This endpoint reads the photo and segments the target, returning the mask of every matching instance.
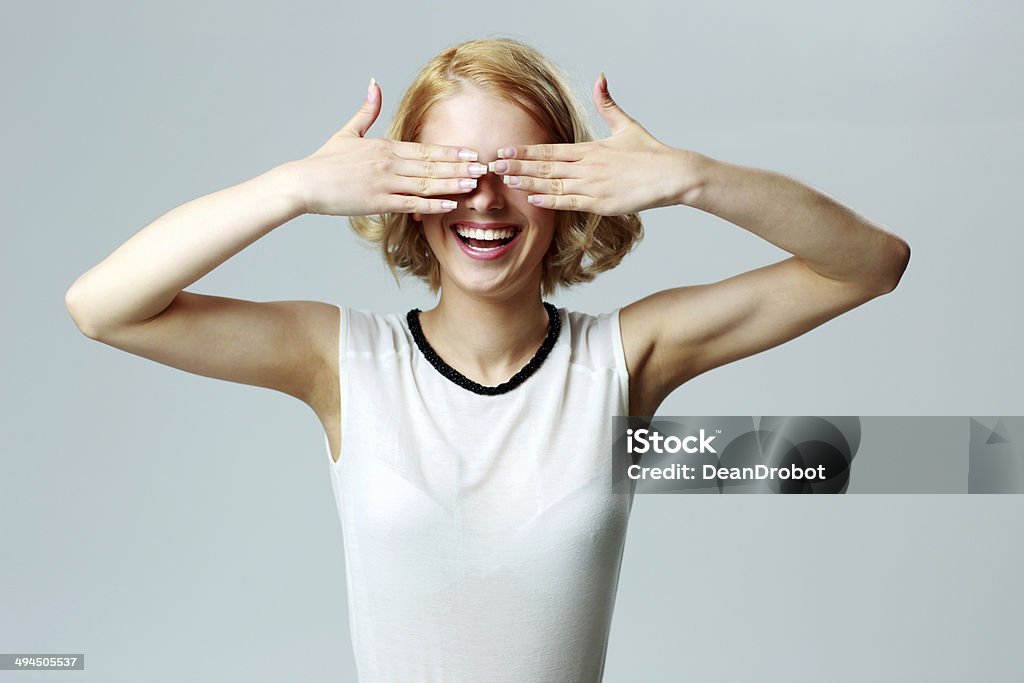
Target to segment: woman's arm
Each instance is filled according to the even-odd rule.
[[[455,203],[427,196],[461,194],[460,179],[474,176],[465,159],[475,155],[467,149],[363,138],[382,108],[379,89],[373,82],[358,113],[311,156],[280,165],[252,179],[183,204],[139,231],[99,264],[78,278],[66,294],[66,307],[85,335],[120,349],[195,374],[276,389],[311,403],[331,404],[337,391],[330,373],[338,330],[338,307],[315,301],[257,302],[193,293],[184,289],[264,235],[304,212],[344,216],[395,211],[444,213]]]
[[[263,236],[302,213],[301,195],[290,166],[285,164],[242,183],[192,200],[168,212],[136,233],[101,262],[79,277],[68,291],[66,297],[67,309],[83,333],[93,338],[101,338],[106,331],[147,321],[162,313],[181,291]]]
[[[66,294],[66,307],[80,330],[88,337],[132,354],[194,374],[277,390],[305,401],[319,415],[337,402],[332,393],[330,354],[338,314],[336,306],[314,301],[281,301],[259,302],[195,293],[183,289],[249,245],[302,212],[298,182],[292,165],[284,164],[245,182],[184,203],[139,231],[97,266],[83,274]]]
[[[896,287],[910,259],[908,243],[826,195],[781,174],[730,164],[678,149],[682,172],[678,202],[710,212],[790,252],[794,256],[714,283],[677,287],[657,292],[621,309],[623,342],[632,363],[630,371],[636,378],[635,414],[650,415],[676,387],[709,370],[780,345]]]
[[[684,150],[677,150],[681,160],[680,189],[676,203],[706,211],[741,227],[799,258],[819,275],[836,280],[859,284],[883,294],[895,288],[909,260],[910,249],[906,242],[822,192],[779,173],[736,165]]]
[[[612,136],[598,141],[573,144],[519,145],[501,148],[491,169],[508,176],[508,184],[528,193],[531,204],[556,210],[586,211],[603,215],[619,215],[676,204],[693,206],[723,218],[794,254],[787,259],[714,283],[673,288],[652,294],[621,309],[620,318],[622,339],[631,379],[630,414],[652,415],[662,400],[682,383],[710,369],[783,343],[896,287],[908,263],[911,252],[906,242],[821,192],[780,174],[722,162],[689,150],[672,148],[657,140],[613,101],[603,76],[593,85],[593,104],[612,130]]]

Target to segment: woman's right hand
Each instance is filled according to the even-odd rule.
[[[371,79],[367,97],[357,113],[317,151],[305,158],[291,163],[298,182],[305,213],[346,216],[390,213],[446,213],[456,207],[453,202],[432,197],[439,195],[456,195],[473,191],[480,175],[487,172],[487,166],[476,162],[478,152],[465,148],[396,141],[379,138],[367,139],[363,137],[379,115],[381,104],[380,87]]]

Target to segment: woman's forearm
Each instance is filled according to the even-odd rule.
[[[301,195],[289,162],[249,180],[190,201],[171,210],[136,233],[101,262],[79,277],[67,292],[66,305],[79,328],[97,331],[147,320],[163,311],[179,292],[260,238],[303,212]]]
[[[688,152],[681,155],[690,183],[680,196],[680,203],[714,214],[753,233],[805,261],[807,265],[822,275],[839,280],[857,282],[884,292],[896,287],[909,258],[909,247],[903,240],[825,194],[782,174],[732,164]]]

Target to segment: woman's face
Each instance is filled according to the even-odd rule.
[[[528,193],[504,185],[501,174],[489,172],[478,178],[477,187],[467,193],[439,196],[457,201],[459,207],[445,214],[413,214],[414,220],[421,221],[426,240],[439,264],[442,291],[454,287],[474,295],[502,300],[516,295],[540,291],[541,264],[554,236],[555,212],[527,203]],[[470,147],[479,153],[478,163],[486,164],[497,159],[497,149],[506,146],[551,142],[549,137],[527,113],[514,104],[491,96],[476,88],[466,88],[437,105],[426,120],[419,141],[424,143]],[[506,247],[500,241],[464,241],[456,231],[456,225],[465,223],[492,224],[511,227],[514,235]],[[506,232],[484,233],[484,237],[502,237]],[[465,233],[467,225],[459,228]]]

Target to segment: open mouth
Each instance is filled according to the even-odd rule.
[[[509,225],[496,228],[488,228],[472,227],[461,224],[455,224],[450,227],[462,243],[475,250],[484,252],[497,250],[513,242],[521,231],[521,227]]]

